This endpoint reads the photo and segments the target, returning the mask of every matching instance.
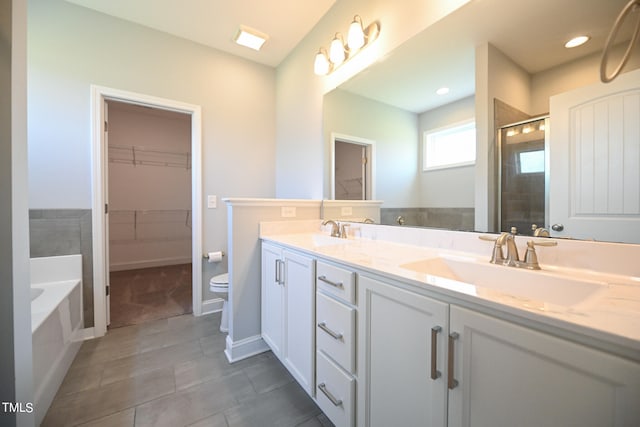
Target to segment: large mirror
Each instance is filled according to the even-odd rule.
[[[503,126],[550,114],[550,97],[599,83],[600,56],[611,27],[628,0],[472,0],[467,4],[406,42],[373,65],[325,95],[323,111],[325,150],[325,199],[350,198],[356,190],[382,201],[381,223],[393,225],[401,218],[406,226],[423,226],[452,229],[497,232],[500,226],[500,165],[498,134]],[[443,167],[425,167],[426,136],[446,133],[474,122],[478,139],[475,163]],[[374,156],[353,176],[340,172],[344,182],[336,182],[336,147],[346,144],[362,148],[358,151]],[[613,64],[620,59],[633,32],[638,12],[634,13],[618,34],[616,47],[610,59]],[[608,241],[629,241],[619,233],[607,233],[610,224],[591,235],[573,236],[570,230],[551,231],[551,236],[586,238]],[[583,33],[591,38],[585,45],[570,49],[563,47],[567,40]],[[623,72],[640,68],[640,52],[637,48]],[[635,226],[640,215],[632,209],[628,215],[623,215],[624,227]],[[553,224],[548,222],[537,226],[551,229]],[[448,87],[448,93],[437,94],[438,89]],[[464,152],[469,148],[460,146],[453,151]],[[552,175],[545,185],[554,187]],[[553,152],[547,152],[547,168]],[[549,125],[553,129],[555,119],[551,116]],[[530,230],[518,230],[525,235]],[[640,146],[637,136],[634,145]]]

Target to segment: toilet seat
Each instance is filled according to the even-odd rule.
[[[228,273],[224,273],[219,275],[213,276],[210,280],[210,291],[217,293],[228,293],[228,289],[229,285],[228,286],[229,278]]]

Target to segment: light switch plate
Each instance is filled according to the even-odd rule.
[[[208,195],[207,200],[207,207],[210,209],[217,208],[217,196],[215,195]]]
[[[290,218],[292,217],[296,217],[296,207],[282,207],[281,210],[281,217],[286,217]]]

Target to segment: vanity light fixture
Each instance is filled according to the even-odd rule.
[[[440,87],[436,92],[437,95],[445,95],[449,93],[450,89],[447,87]]]
[[[237,44],[259,51],[268,38],[268,35],[262,33],[257,30],[247,27],[241,24],[239,28],[233,39]]]
[[[318,75],[326,75],[332,72],[342,64],[355,56],[358,52],[376,39],[377,39],[380,29],[378,22],[374,22],[364,29],[361,17],[357,14],[350,25],[347,35],[347,39],[346,44],[341,33],[337,32],[331,42],[328,54],[325,48],[321,47],[316,55],[314,65],[314,73]]]
[[[578,36],[573,38],[565,43],[565,47],[568,48],[572,48],[577,47],[586,43],[590,38],[591,37],[584,35],[581,36]]]
[[[332,65],[327,56],[327,53],[325,49],[321,47],[316,55],[314,65],[314,73],[318,75],[326,75],[331,71]]]
[[[344,41],[340,33],[336,33],[331,43],[329,50],[329,59],[336,67],[343,63],[346,58],[346,53],[345,48]]]

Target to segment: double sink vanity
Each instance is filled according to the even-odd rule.
[[[333,236],[319,221],[307,221],[293,233],[287,223],[261,223],[262,255],[262,337],[282,363],[336,426],[640,426],[640,279],[636,275],[612,274],[544,260],[568,259],[590,257],[582,245],[560,240],[555,248],[538,248],[542,271],[490,263],[495,244],[478,238],[495,240],[496,236],[439,230],[401,230],[393,227],[352,223],[342,238]],[[527,248],[527,241],[546,243],[556,240],[514,237],[516,245]]]

